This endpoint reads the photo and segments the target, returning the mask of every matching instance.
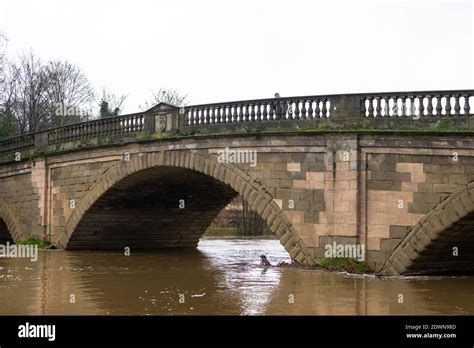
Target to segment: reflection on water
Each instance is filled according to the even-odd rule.
[[[474,314],[474,277],[436,277],[384,278],[354,276],[317,271],[259,267],[259,254],[265,254],[275,264],[283,260],[288,261],[288,256],[277,240],[236,239],[220,240],[202,239],[197,250],[164,250],[153,252],[132,252],[130,257],[118,252],[84,251],[41,251],[38,262],[34,263],[27,259],[0,259],[0,314],[167,314],[203,315],[207,314],[226,315],[259,315],[304,314],[317,315],[346,314],[352,315],[403,314]],[[403,294],[404,303],[398,303],[398,294]]]

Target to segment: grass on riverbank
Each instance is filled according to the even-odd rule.
[[[350,258],[323,258],[316,261],[315,264],[318,267],[320,267],[330,271],[345,271],[349,273],[373,273],[371,267],[364,262],[360,262]]]
[[[46,248],[48,247],[50,243],[39,238],[35,236],[32,236],[15,244],[20,245],[38,246],[38,248]]]

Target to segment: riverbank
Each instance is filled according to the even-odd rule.
[[[352,274],[373,275],[375,273],[371,268],[371,267],[364,262],[360,262],[349,258],[324,258],[316,261],[314,265],[307,265],[295,263],[288,263],[284,262],[279,264],[278,267],[293,268],[299,269],[314,270],[322,270],[330,272],[344,272]]]
[[[253,235],[249,235],[241,234],[237,228],[233,227],[209,227],[205,232],[201,238],[224,238],[222,239],[236,238],[241,239],[239,238],[262,239],[278,239],[276,235],[269,231],[264,232],[264,234]]]

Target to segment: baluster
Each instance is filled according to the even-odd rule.
[[[408,114],[407,100],[407,96],[403,96],[401,97],[402,105],[401,116],[407,116]]]
[[[418,108],[418,116],[420,117],[424,116],[424,109],[425,111],[424,102],[424,97],[425,96],[422,95],[418,96],[419,103]]]
[[[261,109],[262,103],[257,103],[256,117],[256,121],[261,121],[262,111]]]
[[[231,105],[229,105],[228,108],[228,123],[233,123],[235,119],[235,106]]]
[[[438,95],[436,96],[437,102],[435,110],[436,108],[436,116],[441,116],[442,114],[442,102],[441,104],[442,96],[440,95]]]
[[[375,109],[376,116],[380,117],[382,112],[381,102],[381,98],[379,97],[375,97],[374,99],[376,104]]]
[[[360,114],[363,116],[367,117],[367,111],[366,102],[367,98],[363,97],[364,98],[360,98]]]
[[[190,116],[189,109],[185,109],[184,114],[184,124],[186,125],[190,125],[190,121],[189,116]]]
[[[295,119],[299,119],[300,115],[299,100],[295,100],[294,103],[295,105],[293,111],[293,118]]]
[[[263,121],[267,121],[268,111],[268,103],[266,102],[261,103],[263,104]]]
[[[389,100],[388,98],[384,96],[385,97],[381,97],[380,104],[381,112],[381,116],[384,117],[388,116],[387,113],[387,104]],[[383,107],[382,104],[382,100],[383,102]]]
[[[221,119],[220,123],[226,123],[226,106],[224,105],[220,107],[220,119]]]
[[[306,118],[311,119],[313,118],[313,110],[314,112],[313,105],[313,101],[314,100],[310,99],[308,101],[309,105],[308,103],[308,111],[307,109],[308,117]]]
[[[251,122],[252,120],[250,118],[250,104],[246,103],[248,104],[245,104],[245,108],[244,117],[245,122]]]
[[[453,95],[454,101],[454,114],[456,115],[460,115],[461,106],[460,105],[460,95]]]
[[[369,108],[368,106],[369,117],[374,117],[374,109],[375,111],[373,104],[373,98],[369,97],[367,98],[369,101]]]
[[[306,100],[304,99],[302,100],[301,100],[300,117],[300,119],[306,119],[307,117]]]
[[[207,109],[208,124],[214,123],[214,119],[213,108],[212,106],[208,108]]]
[[[416,115],[415,102],[416,97],[414,95],[410,95],[412,96],[409,96],[410,103],[410,107],[409,114],[412,118],[413,117]]]
[[[466,94],[463,95],[464,99],[463,114],[465,115],[469,115],[470,113],[470,106],[469,101],[470,95]]]
[[[267,107],[268,107],[267,111],[268,115],[268,120],[271,121],[273,120],[274,112],[274,102],[269,102]]]
[[[226,107],[227,111],[226,117],[227,119],[226,123],[231,123],[232,121],[232,107],[231,105],[227,105]]]
[[[213,124],[215,124],[219,123],[218,116],[219,108],[218,106],[214,106],[212,109],[212,120],[211,120]]]
[[[222,106],[217,106],[216,108],[215,106],[214,112],[215,122],[216,124],[220,124],[221,122],[221,110]]]
[[[451,95],[447,95],[445,96],[446,100],[445,111],[445,115],[451,115],[452,107],[453,106],[451,102]]]
[[[388,96],[384,98],[385,102],[384,111],[384,115],[388,117],[392,116],[390,114],[390,102],[391,98],[392,97]]]
[[[427,115],[429,116],[433,116],[433,109],[434,111],[433,104],[433,96],[429,95],[425,97],[427,97],[428,104],[427,102]]]
[[[293,105],[293,101],[289,100],[287,100],[286,103],[284,118],[288,120],[291,120],[293,117],[294,109]]]
[[[316,99],[315,112],[315,118],[320,118],[321,116],[321,111],[320,102],[322,102],[318,99]]]
[[[251,103],[248,104],[249,112],[249,120],[250,122],[254,122],[255,120],[255,108],[254,110],[255,104]]]
[[[276,100],[273,104],[274,119],[277,120],[281,119],[282,117],[283,110],[282,109],[282,104],[281,100]]]
[[[226,105],[224,109],[224,123],[230,123],[231,121],[231,110],[229,105]]]
[[[239,103],[236,107],[236,111],[237,115],[236,122],[242,122],[242,118],[243,114],[242,107]]]
[[[322,116],[326,118],[328,117],[327,100],[328,99],[324,98],[322,100],[323,104],[322,102]]]
[[[392,96],[391,99],[393,101],[393,105],[390,107],[389,105],[391,112],[391,116],[393,117],[398,116],[398,97],[396,96]]]
[[[216,122],[216,108],[215,106],[211,106],[209,109],[210,124],[215,124]]]

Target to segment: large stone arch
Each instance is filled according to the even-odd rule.
[[[382,274],[390,275],[411,274],[418,274],[423,273],[428,274],[441,273],[474,272],[474,182],[460,187],[435,207],[417,223],[400,243],[387,260],[381,270]],[[458,255],[453,255],[454,247],[457,247]]]
[[[6,202],[0,197],[0,219],[4,224],[8,230],[9,233],[14,242],[22,241],[23,235],[20,228],[20,224]]]
[[[198,154],[190,150],[185,151],[169,151],[158,153],[143,153],[134,155],[129,161],[121,161],[110,168],[100,180],[95,183],[79,201],[67,222],[58,243],[59,247],[66,248],[71,237],[83,216],[100,197],[117,183],[128,176],[143,170],[155,167],[165,166],[177,167],[192,170],[209,176],[229,186],[244,198],[249,204],[266,222],[271,231],[277,235],[281,243],[292,258],[301,263],[311,263],[312,259],[296,230],[280,207],[274,201],[270,193],[263,187],[235,165],[218,163],[215,156]]]

